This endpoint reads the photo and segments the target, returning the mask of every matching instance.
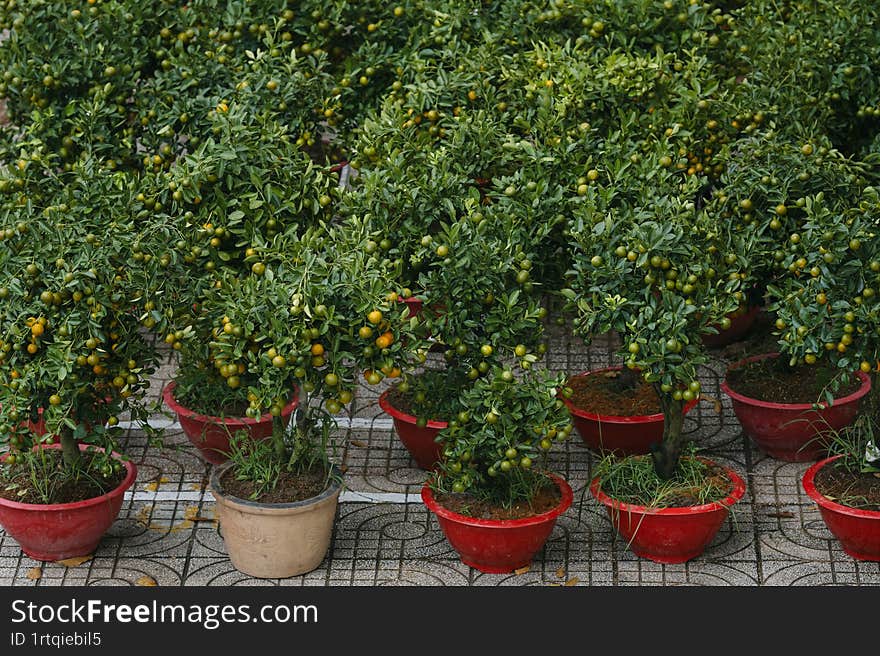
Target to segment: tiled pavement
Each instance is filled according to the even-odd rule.
[[[308,574],[278,581],[253,579],[235,570],[227,558],[214,516],[214,502],[206,487],[209,470],[170,417],[157,415],[150,423],[169,425],[162,448],[152,445],[141,430],[130,428],[122,446],[140,468],[137,482],[128,494],[119,517],[90,561],[70,567],[55,563],[40,564],[22,555],[16,542],[0,531],[0,586],[118,585],[203,586],[262,585],[309,586],[545,586],[558,584],[604,586],[870,586],[880,584],[880,563],[857,562],[845,554],[827,530],[814,503],[802,491],[799,480],[809,463],[786,463],[762,455],[742,434],[728,401],[718,388],[726,360],[720,355],[701,371],[705,399],[686,419],[686,430],[708,448],[708,455],[735,468],[747,480],[748,490],[710,547],[698,558],[682,565],[662,565],[635,557],[614,534],[604,511],[586,490],[594,457],[575,435],[553,458],[552,469],[563,474],[575,490],[575,503],[558,521],[551,537],[526,574],[485,575],[462,564],[445,540],[432,514],[422,504],[418,493],[426,474],[415,467],[375,400],[382,388],[360,387],[350,415],[342,417],[335,438],[336,460],[346,467],[345,484],[329,553],[320,568]],[[574,373],[612,364],[609,339],[598,340],[589,350],[563,330],[554,329],[546,362],[551,369]],[[156,376],[152,388],[156,397],[174,369],[169,362]],[[35,566],[41,566],[40,579],[27,578]],[[721,402],[720,415],[713,400]]]

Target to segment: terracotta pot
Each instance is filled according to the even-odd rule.
[[[228,462],[213,469],[210,481],[210,488],[216,500],[217,517],[224,543],[233,566],[243,573],[260,578],[285,578],[306,573],[317,568],[325,557],[329,547],[341,486],[341,472],[335,467],[328,487],[319,495],[299,502],[269,504],[250,501],[227,495],[221,485],[221,477],[234,463]]]
[[[610,497],[601,490],[599,478],[591,480],[590,489],[593,496],[604,505],[614,528],[635,555],[660,563],[672,564],[685,562],[701,555],[716,535],[729,513],[729,507],[742,498],[745,492],[745,482],[732,470],[726,469],[726,474],[733,484],[733,491],[724,500],[702,505],[677,508],[654,508],[620,502]]]
[[[131,461],[121,461],[127,472],[125,479],[118,487],[98,497],[77,502],[58,504],[35,504],[21,503],[0,498],[0,523],[8,534],[18,542],[23,552],[33,559],[43,561],[56,561],[90,554],[94,552],[103,536],[116,519],[121,508],[125,492],[134,484],[137,474],[136,466]],[[34,448],[61,449],[60,444],[46,444]],[[80,444],[80,452],[93,447]],[[119,454],[113,453],[114,457],[120,458]]]
[[[663,413],[628,416],[602,415],[589,412],[574,405],[571,401],[560,394],[560,399],[565,403],[572,417],[572,422],[586,445],[593,450],[599,452],[612,452],[619,455],[632,455],[649,453],[650,444],[662,442],[664,419]],[[623,370],[621,365],[578,374],[577,378],[606,372]],[[683,410],[686,415],[698,404],[697,399],[686,403]]]
[[[809,497],[818,504],[821,515],[828,529],[840,543],[846,553],[857,560],[872,561],[880,561],[880,511],[862,510],[849,507],[831,500],[819,492],[815,485],[815,477],[823,467],[841,457],[837,455],[818,461],[806,470],[802,478],[802,485]]]
[[[819,409],[814,409],[811,403],[786,404],[763,401],[745,396],[732,390],[725,379],[721,384],[721,389],[731,398],[734,411],[745,432],[761,450],[776,459],[793,462],[817,460],[828,455],[826,442],[823,436],[828,432],[840,430],[854,421],[858,412],[860,400],[870,391],[871,383],[868,374],[857,372],[861,382],[859,389],[852,393],[835,401],[831,406],[824,405]],[[777,352],[747,358],[731,366],[728,371],[741,367],[751,362],[778,357]]]
[[[719,326],[715,327],[720,331],[715,334],[702,334],[702,340],[705,346],[712,348],[716,348],[723,347],[742,339],[754,324],[761,309],[761,306],[751,306],[744,312],[740,314],[733,313],[726,315],[731,321],[730,327],[724,331]]]
[[[221,417],[204,415],[191,410],[179,404],[173,394],[175,383],[170,381],[163,390],[163,398],[166,405],[176,413],[184,433],[193,445],[197,447],[200,454],[205,460],[213,464],[221,464],[227,461],[227,457],[230,447],[229,439],[236,431],[245,430],[251,439],[266,439],[272,435],[272,417],[268,412],[255,419],[244,417]],[[298,394],[295,389],[293,398],[282,410],[281,418],[285,426],[289,423],[292,414],[298,405]]]
[[[461,561],[465,564],[486,573],[509,573],[529,564],[537,552],[542,548],[552,531],[558,517],[570,507],[573,497],[571,488],[566,481],[559,476],[551,473],[551,477],[561,491],[561,499],[558,505],[550,511],[524,519],[506,520],[478,519],[459,514],[443,507],[434,499],[433,494],[427,483],[422,488],[421,495],[425,504],[435,515],[442,531],[453,548],[459,553]]]
[[[441,460],[443,447],[442,443],[436,441],[437,435],[448,426],[448,422],[429,420],[425,427],[421,427],[416,424],[417,417],[403,412],[392,406],[388,399],[391,389],[387,389],[379,396],[379,404],[381,409],[392,417],[396,433],[420,468],[432,471]]]

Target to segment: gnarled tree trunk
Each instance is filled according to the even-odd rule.
[[[662,480],[667,480],[673,477],[678,465],[683,440],[682,435],[684,416],[684,402],[675,400],[668,394],[661,392],[658,388],[658,394],[664,417],[664,429],[661,443],[654,444],[650,447],[656,473]]]
[[[60,428],[59,433],[62,455],[65,466],[69,468],[74,466],[79,462],[81,455],[77,441],[74,436],[73,431],[65,425]]]

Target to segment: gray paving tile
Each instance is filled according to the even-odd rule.
[[[880,585],[880,563],[857,562],[845,554],[823,523],[813,502],[803,494],[799,479],[809,463],[784,463],[764,455],[743,435],[731,405],[719,386],[727,365],[723,351],[714,351],[711,360],[697,371],[706,397],[686,418],[685,431],[708,455],[744,476],[749,490],[703,555],[682,565],[661,565],[636,557],[613,532],[603,507],[590,497],[587,487],[597,457],[575,435],[551,455],[548,467],[564,475],[576,493],[573,506],[559,518],[550,539],[522,575],[488,575],[465,566],[443,536],[433,515],[419,503],[402,504],[353,501],[340,504],[329,553],[315,572],[282,580],[260,581],[237,572],[228,560],[206,485],[211,469],[176,426],[164,432],[160,449],[139,428],[128,429],[121,443],[140,471],[136,483],[118,518],[89,562],[70,568],[47,562],[38,581],[27,579],[27,571],[39,563],[23,556],[16,542],[0,531],[0,585],[30,586],[87,585],[135,585],[146,575],[161,585],[404,586],[556,586],[570,582],[578,586],[675,586]],[[389,382],[372,387],[359,380],[353,405],[333,437],[336,459],[346,470],[345,489],[361,494],[417,494],[428,474],[416,467],[376,401]],[[549,326],[549,348],[544,363],[552,370],[572,374],[618,363],[613,351],[617,336],[598,336],[589,347],[563,327]],[[151,380],[150,395],[155,401],[176,369],[176,353],[163,346],[163,363]],[[429,363],[439,362],[440,355],[431,355]]]

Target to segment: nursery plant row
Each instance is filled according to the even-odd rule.
[[[147,419],[149,381],[160,360],[156,340],[178,353],[178,368],[162,399],[208,464],[224,541],[234,567],[255,577],[289,577],[316,569],[326,555],[344,475],[330,455],[330,433],[360,383],[391,382],[378,401],[418,466],[431,472],[421,497],[464,562],[486,572],[510,572],[530,562],[572,501],[571,487],[546,464],[559,441],[575,436],[601,456],[589,489],[635,554],[663,563],[698,558],[745,490],[741,474],[710,460],[682,434],[684,419],[701,397],[697,370],[717,347],[762,330],[761,350],[730,366],[722,385],[745,432],[766,455],[784,461],[814,461],[802,484],[849,555],[880,560],[880,455],[874,442],[880,362],[880,130],[880,10],[870,1],[677,0],[316,2],[196,0],[187,3],[92,0],[79,4],[8,0],[0,3],[0,91],[8,113],[0,134],[0,524],[34,559],[53,560],[91,553],[115,518],[137,471],[117,442],[119,418]],[[620,367],[552,375],[544,365],[547,323],[555,322],[586,343],[612,330],[620,339]]]

